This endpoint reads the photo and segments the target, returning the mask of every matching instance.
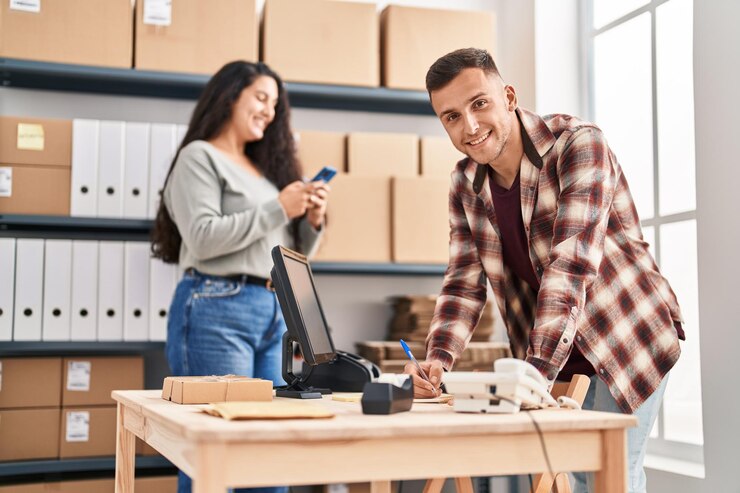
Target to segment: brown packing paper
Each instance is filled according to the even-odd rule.
[[[270,402],[222,402],[209,405],[203,410],[210,415],[230,420],[267,419],[301,419],[330,418],[334,416],[333,412],[320,405],[300,402],[290,402],[282,400],[277,400]]]
[[[272,381],[233,375],[220,376],[168,377],[164,379],[162,397],[163,399],[182,404],[203,404],[226,401],[272,401]]]

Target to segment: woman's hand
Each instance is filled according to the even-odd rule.
[[[283,188],[280,192],[278,198],[289,219],[293,219],[304,215],[309,205],[309,200],[311,196],[311,191],[310,186],[301,181],[294,181]]]
[[[309,222],[315,229],[319,229],[323,222],[326,212],[328,197],[331,188],[324,182],[321,181],[317,182],[313,182],[307,185],[308,189],[312,192],[310,196],[307,214],[307,218]]]

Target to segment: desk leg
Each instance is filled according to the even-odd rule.
[[[627,438],[625,429],[615,429],[602,431],[602,469],[595,472],[595,489],[596,493],[627,493],[627,451],[626,442]]]
[[[115,474],[115,493],[134,493],[135,460],[135,435],[124,427],[124,406],[119,402],[117,406],[117,424]]]
[[[221,474],[221,469],[230,458],[222,445],[201,445],[198,452],[199,458],[196,465],[197,471],[192,484],[192,493],[226,493],[228,488],[223,481],[223,474]]]
[[[370,493],[391,493],[391,481],[373,481],[370,485]]]

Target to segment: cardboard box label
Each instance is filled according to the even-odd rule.
[[[143,24],[163,26],[169,26],[172,22],[172,0],[144,0]]]
[[[0,197],[12,197],[12,171],[13,171],[11,167],[0,167]]]
[[[67,412],[66,427],[66,434],[65,438],[67,442],[85,442],[89,441],[89,433],[90,413],[87,411],[75,411],[73,412]]]
[[[10,0],[10,9],[15,10],[36,13],[40,13],[41,7],[41,0]]]
[[[86,392],[90,390],[91,362],[89,361],[69,361],[68,366],[67,381],[66,388],[70,391],[79,391]]]
[[[39,124],[18,123],[17,128],[17,149],[22,150],[27,150],[44,151],[44,129],[43,125]]]

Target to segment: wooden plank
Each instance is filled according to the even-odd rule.
[[[370,483],[370,493],[391,493],[391,481],[374,481]]]
[[[444,485],[446,478],[431,478],[426,481],[423,491],[423,493],[440,493]]]
[[[467,476],[468,477],[455,477],[455,484],[457,493],[474,493],[474,490],[472,482],[471,477]]]

